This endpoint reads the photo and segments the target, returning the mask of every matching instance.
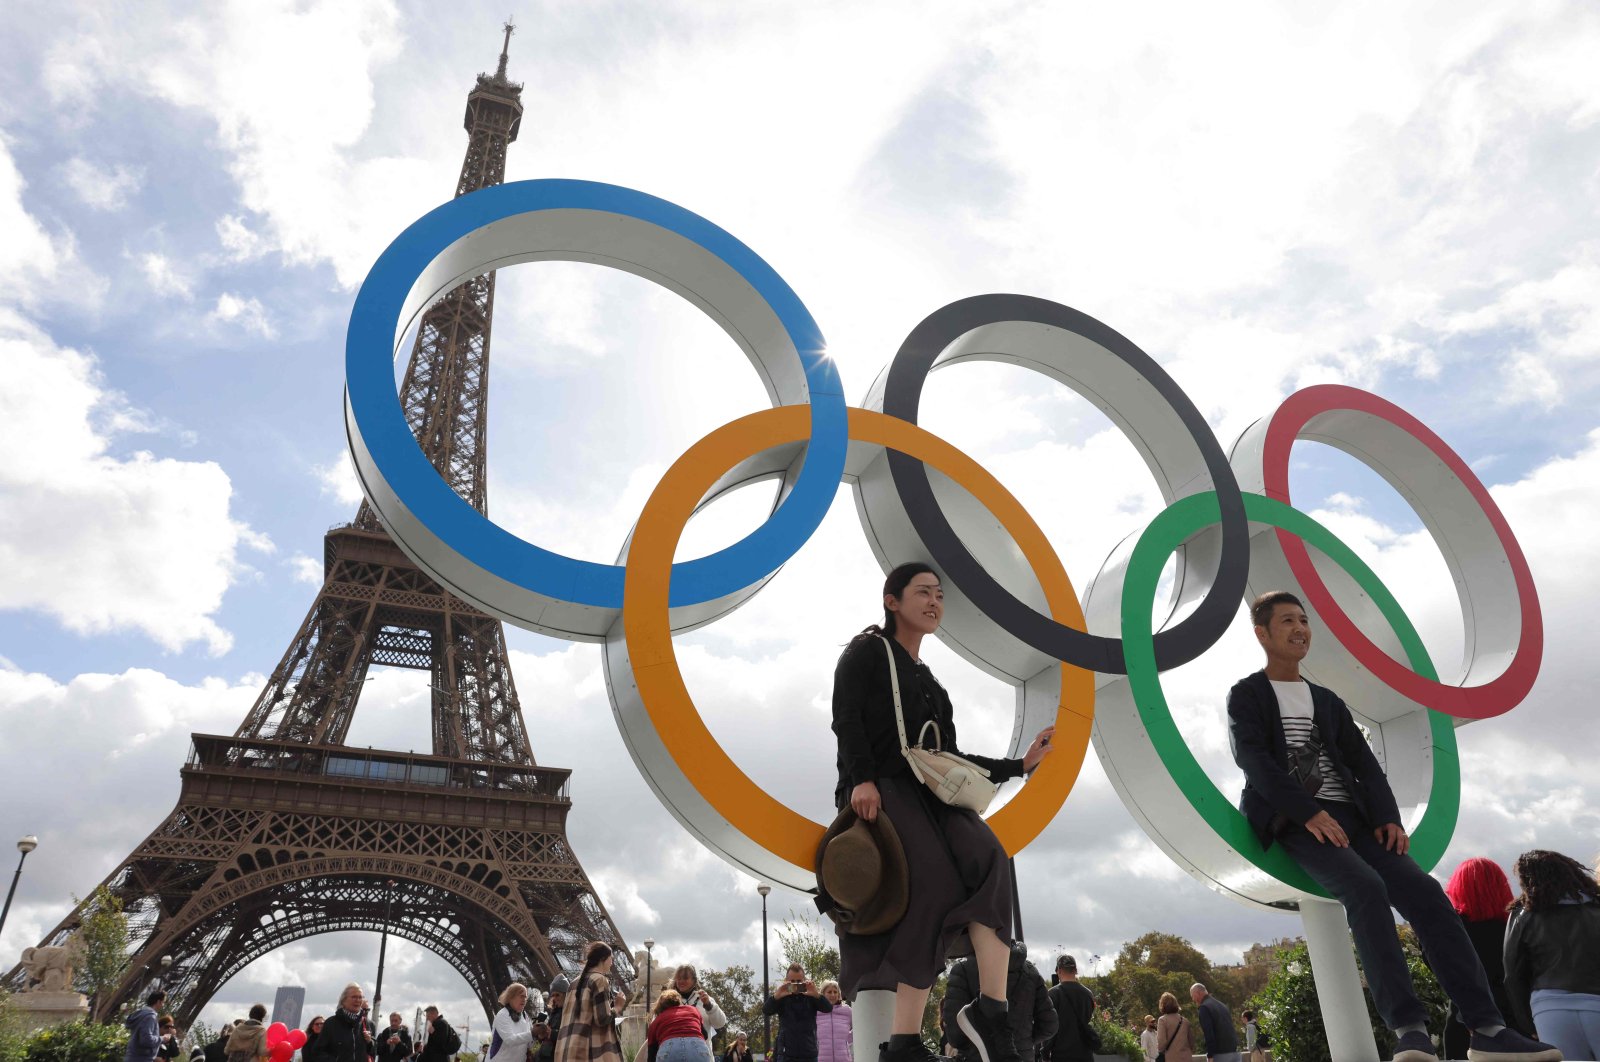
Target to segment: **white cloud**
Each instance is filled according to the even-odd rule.
[[[236,261],[248,260],[262,254],[264,240],[257,233],[247,226],[243,218],[236,215],[225,215],[216,222],[216,230],[219,240],[230,259]]]
[[[105,167],[80,156],[75,156],[62,165],[62,177],[66,184],[86,206],[98,211],[117,211],[127,206],[129,197],[142,188],[144,177],[142,168],[116,163]]]
[[[157,252],[148,252],[138,256],[138,264],[152,290],[158,295],[179,297],[186,300],[193,298],[193,282],[171,259]]]
[[[243,330],[265,339],[274,338],[275,332],[264,307],[258,298],[241,296],[227,291],[219,295],[215,307],[208,316],[211,320],[237,326]]]
[[[0,395],[0,489],[0,565],[11,574],[0,588],[0,608],[43,610],[77,634],[136,629],[172,652],[198,640],[216,654],[228,650],[232,636],[213,619],[224,593],[240,574],[239,548],[270,549],[270,543],[230,516],[231,482],[214,462],[177,461],[141,452],[118,458],[110,450],[124,403],[106,388],[92,357],[58,345],[17,315],[0,310],[0,358],[8,367],[10,383]]]
[[[291,576],[295,582],[319,587],[323,582],[324,576],[324,562],[303,554],[296,554],[286,559],[291,572]]]
[[[0,136],[0,232],[5,233],[5,239],[0,241],[0,277],[12,298],[27,304],[37,294],[40,283],[54,278],[62,264],[63,252],[35,218],[24,207],[21,197],[26,184],[11,155],[5,140]]]
[[[34,942],[69,910],[69,897],[86,895],[170,810],[178,794],[178,766],[182,763],[190,732],[231,733],[246,712],[262,680],[258,674],[229,679],[211,677],[188,686],[150,669],[132,668],[118,674],[84,673],[65,681],[8,666],[0,667],[0,723],[8,734],[7,763],[28,766],[32,784],[19,785],[7,796],[8,815],[21,832],[37,833],[41,846],[30,859],[0,949],[9,955]]]
[[[146,90],[167,102],[210,116],[230,157],[229,169],[240,186],[242,205],[263,221],[262,237],[290,263],[332,261],[341,285],[354,286],[398,228],[396,218],[414,218],[440,198],[432,169],[410,158],[352,157],[351,150],[367,132],[373,109],[372,72],[400,55],[398,13],[388,0],[367,0],[352,4],[323,1],[307,5],[234,3],[219,8],[213,17],[189,19],[162,33],[183,46],[160,48],[139,58],[123,57]],[[296,77],[281,77],[282,56],[296,56]]]
[[[321,492],[346,505],[358,505],[364,498],[359,481],[356,476],[348,451],[341,451],[324,464],[313,467],[312,472],[320,484]]]

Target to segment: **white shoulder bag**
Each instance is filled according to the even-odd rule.
[[[919,734],[918,745],[912,747],[907,740],[895,656],[887,638],[879,634],[887,655],[898,730],[902,752],[916,778],[927,786],[941,802],[956,807],[969,809],[982,814],[994,800],[999,786],[990,780],[990,772],[962,757],[942,750],[942,736],[936,720],[928,720]],[[934,747],[929,748],[922,744],[930,726],[934,733]]]

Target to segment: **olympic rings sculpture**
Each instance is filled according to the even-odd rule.
[[[1025,848],[1058,813],[1077,779],[1091,736],[1114,787],[1147,832],[1176,861],[1209,885],[1246,903],[1284,907],[1320,890],[1280,851],[1262,852],[1230,799],[1206,776],[1171,719],[1159,673],[1200,656],[1235,621],[1243,597],[1277,587],[1297,591],[1336,644],[1320,643],[1312,675],[1357,707],[1413,827],[1413,852],[1430,868],[1446,849],[1460,805],[1455,723],[1504,713],[1522,701],[1537,675],[1544,644],[1538,598],[1526,559],[1489,493],[1455,452],[1417,420],[1379,397],[1340,385],[1297,391],[1224,452],[1200,412],[1153,358],[1104,323],[1052,301],[1017,295],[981,295],[944,306],[913,329],[860,408],[850,408],[815,321],[780,275],[730,234],[678,206],[633,190],[575,180],[506,183],[453,200],[412,223],[377,260],[356,298],[346,343],[346,426],[361,485],[396,542],[445,588],[504,620],[556,637],[601,642],[613,709],[629,752],[667,809],[713,851],[750,872],[807,891],[812,885],[811,858],[823,828],[765,793],[721,749],[697,712],[677,666],[672,635],[712,622],[754,596],[820,525],[841,479],[854,485],[866,538],[882,566],[925,557],[943,572],[948,608],[940,636],[968,661],[1018,687],[1012,756],[1039,727],[1055,723],[1057,751],[989,821],[1009,853]],[[657,484],[615,565],[590,564],[550,552],[506,532],[451,491],[418,449],[395,394],[393,362],[408,327],[428,304],[466,279],[509,264],[541,260],[588,261],[637,274],[675,291],[709,314],[749,356],[775,406],[713,430],[678,459]],[[921,387],[930,372],[971,360],[1010,361],[1070,387],[1105,411],[1143,455],[1169,507],[1143,532],[1118,545],[1080,600],[1048,539],[1014,497],[974,460],[916,425]],[[1289,504],[1288,453],[1300,438],[1328,443],[1364,461],[1410,501],[1441,550],[1456,584],[1465,629],[1465,659],[1453,679],[1443,679],[1386,586],[1332,532]],[[738,543],[703,558],[672,562],[688,518],[729,491],[769,478],[780,481],[772,516]],[[1158,578],[1169,556],[1178,564],[1165,621],[1151,622]]]

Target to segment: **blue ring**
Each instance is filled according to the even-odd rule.
[[[662,199],[619,186],[575,180],[534,180],[498,185],[454,199],[413,222],[381,255],[358,291],[347,334],[346,363],[347,397],[353,419],[376,467],[399,499],[424,526],[468,561],[510,583],[557,600],[603,608],[622,608],[624,567],[579,560],[541,548],[499,527],[454,493],[423,455],[403,414],[394,380],[395,332],[409,289],[432,261],[455,241],[489,224],[519,214],[552,209],[584,209],[643,220],[692,241],[727,264],[766,301],[799,353],[811,404],[811,433],[801,471],[791,490],[768,520],[741,540],[715,553],[672,565],[669,601],[673,607],[699,604],[740,592],[778,569],[809,539],[828,511],[844,471],[849,434],[843,386],[816,323],[798,296],[769,265],[737,239],[702,217]]]

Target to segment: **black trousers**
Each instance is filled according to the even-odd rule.
[[[1318,801],[1343,827],[1352,842],[1347,849],[1323,843],[1301,826],[1292,826],[1277,839],[1307,872],[1344,906],[1355,945],[1379,1015],[1391,1029],[1426,1022],[1426,1009],[1417,997],[1396,931],[1391,906],[1411,924],[1426,951],[1442,988],[1458,1007],[1468,1028],[1506,1024],[1494,1002],[1485,973],[1461,920],[1438,883],[1410,857],[1386,849],[1352,803]]]

